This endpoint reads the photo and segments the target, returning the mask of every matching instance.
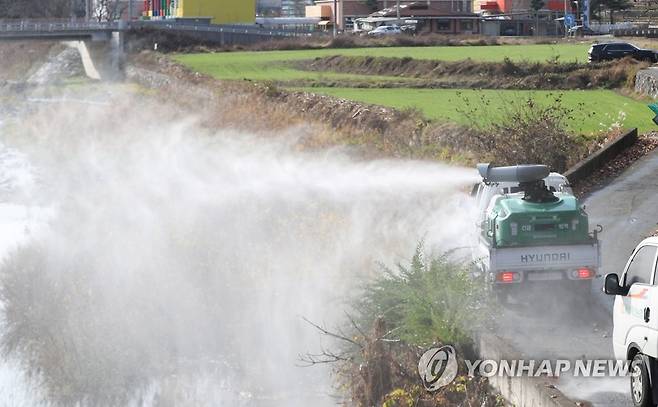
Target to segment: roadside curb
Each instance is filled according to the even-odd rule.
[[[610,142],[606,143],[602,148],[576,164],[566,172],[564,174],[573,186],[577,185],[581,181],[591,175],[604,166],[607,162],[615,157],[622,151],[636,143],[638,139],[638,129],[634,128],[623,135]]]
[[[489,378],[490,385],[502,395],[510,405],[517,407],[573,407],[577,405],[574,401],[570,400],[559,390],[554,385],[557,380],[545,377],[517,377],[497,375]],[[522,355],[511,347],[505,340],[491,333],[483,333],[478,336],[476,343],[478,353],[483,360],[520,360],[524,359]]]

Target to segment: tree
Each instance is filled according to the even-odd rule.
[[[531,0],[531,7],[534,12],[535,10],[535,13],[544,8],[545,3],[544,0]]]
[[[602,9],[603,5],[601,0],[590,0],[590,16],[592,20],[596,20],[600,22],[602,19]]]
[[[606,6],[610,13],[610,23],[614,25],[614,12],[624,10],[631,8],[631,3],[627,0],[601,0],[604,6]]]
[[[122,3],[120,0],[96,0],[93,11],[93,18],[99,22],[108,21],[112,21],[120,19],[122,15],[127,9],[127,5]]]
[[[77,0],[0,0],[0,18],[8,18],[12,19],[25,18],[68,18],[74,16],[81,17],[84,13],[84,1]]]
[[[364,0],[364,3],[369,7],[372,12],[377,11],[379,7],[378,2],[377,0]]]
[[[590,0],[591,17],[599,21],[603,19],[602,15],[604,10],[609,12],[610,24],[614,24],[614,12],[628,9],[632,7],[632,5],[629,0]]]
[[[531,8],[534,12],[535,17],[536,21],[535,27],[535,31],[534,36],[538,35],[539,31],[539,11],[544,8],[545,4],[544,0],[531,0]]]

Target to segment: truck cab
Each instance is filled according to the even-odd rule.
[[[644,240],[634,249],[623,271],[619,274],[608,274],[605,278],[604,292],[615,297],[613,311],[613,346],[616,359],[630,361],[631,395],[635,406],[654,406],[658,400],[658,369],[656,360],[658,359],[658,278],[656,274],[656,259],[658,255],[658,237],[652,237]]]

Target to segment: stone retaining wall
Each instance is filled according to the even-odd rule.
[[[636,92],[645,95],[649,96],[655,99],[658,98],[658,68],[652,67],[647,69],[639,71],[636,76],[635,89]]]

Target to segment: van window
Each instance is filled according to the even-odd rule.
[[[638,250],[628,268],[625,281],[625,286],[629,286],[635,283],[650,284],[653,271],[654,260],[656,255],[657,247],[653,246],[644,246]]]

